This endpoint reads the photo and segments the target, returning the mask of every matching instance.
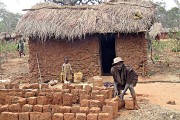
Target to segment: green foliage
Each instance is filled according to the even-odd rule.
[[[160,56],[156,54],[154,56],[154,60],[156,61],[160,60]]]
[[[13,42],[1,43],[0,41],[0,51],[1,53],[6,52],[12,52],[17,50],[17,44]]]
[[[156,18],[158,22],[161,22],[163,27],[166,28],[170,28],[179,27],[180,29],[180,23],[179,25],[180,21],[180,9],[179,9],[176,7],[172,8],[172,9],[167,11],[165,8],[166,4],[163,2],[156,2],[157,6]]]
[[[10,12],[5,9],[6,6],[0,1],[0,32],[7,32],[11,33],[14,29],[15,30],[16,25],[18,21],[22,15],[20,14],[15,14]]]
[[[180,48],[179,47],[177,48],[172,48],[172,52],[180,52]]]
[[[164,50],[164,48],[165,48],[167,44],[163,42],[159,41],[153,41],[152,48],[153,46],[154,50],[159,51]]]

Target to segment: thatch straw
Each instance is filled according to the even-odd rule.
[[[155,39],[155,37],[159,34],[160,35],[163,29],[162,24],[160,23],[154,23],[152,27],[150,28],[149,35],[151,39]]]
[[[39,36],[40,38],[45,40],[48,37],[52,37],[71,40],[75,38],[83,38],[86,34],[103,33],[130,33],[134,32],[145,31],[150,28],[154,20],[154,15],[155,9],[153,4],[149,2],[143,2],[143,7],[140,2],[139,5],[135,4],[116,4],[112,5],[104,4],[96,5],[88,6],[90,5],[82,6],[61,6],[57,4],[51,3],[44,3],[38,4],[28,11],[21,19],[18,23],[16,28],[17,32],[25,36]]]

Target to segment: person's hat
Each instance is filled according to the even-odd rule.
[[[119,63],[120,62],[124,62],[121,57],[117,57],[113,59],[113,64],[112,62],[113,65]]]

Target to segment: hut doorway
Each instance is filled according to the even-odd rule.
[[[110,75],[111,65],[112,67],[113,59],[114,59],[116,55],[115,54],[115,34],[111,33],[107,33],[109,34],[100,34],[100,49],[101,61],[101,65],[102,75]]]

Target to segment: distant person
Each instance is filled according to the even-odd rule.
[[[66,58],[65,57],[64,62],[62,66],[62,82],[68,82],[66,81],[70,82],[72,79],[72,69],[71,64],[70,64],[68,59]]]
[[[139,107],[137,103],[136,96],[134,88],[136,85],[138,80],[138,76],[134,70],[129,66],[125,65],[123,60],[119,57],[115,57],[113,61],[113,65],[111,69],[111,73],[113,76],[114,81],[115,95],[119,96],[121,100],[124,100],[124,96],[127,90],[128,89],[129,89],[132,97],[133,98],[134,106],[135,109],[139,109]],[[123,91],[121,95],[121,93],[122,89]]]
[[[19,40],[19,42],[17,48],[18,52],[19,50],[19,53],[20,59],[22,54],[25,56],[24,49],[24,42],[22,38]]]

